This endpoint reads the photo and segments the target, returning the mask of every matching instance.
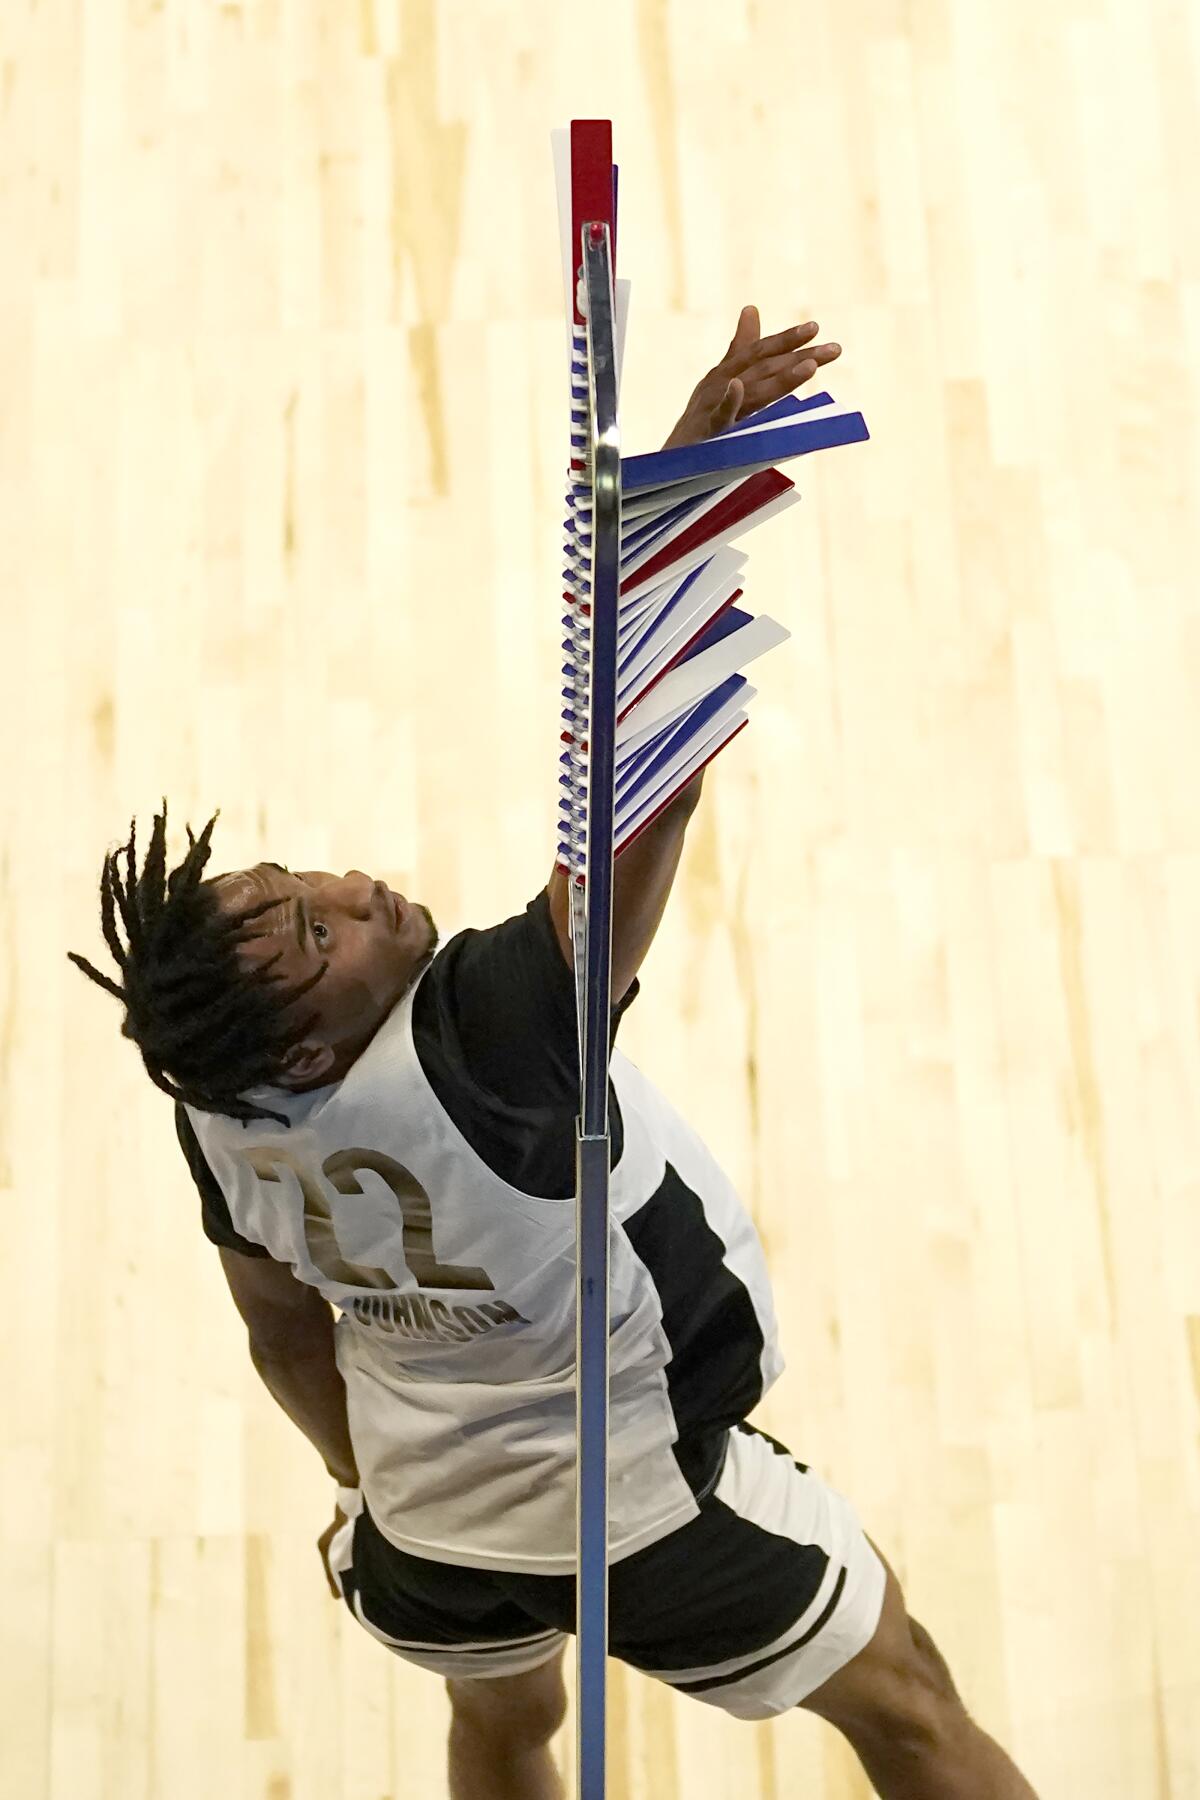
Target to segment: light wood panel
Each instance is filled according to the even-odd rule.
[[[256,1382],[160,1096],[117,1033],[118,1008],[65,963],[68,947],[97,958],[100,857],[168,795],[175,852],[218,804],[217,861],[371,868],[453,918],[488,923],[523,905],[550,866],[563,434],[563,330],[548,130],[574,116],[612,116],[622,171],[621,265],[635,282],[623,418],[630,447],[657,443],[750,299],[770,329],[813,316],[846,347],[831,386],[866,409],[874,441],[803,469],[804,507],[751,542],[751,597],[795,632],[764,670],[754,725],[714,772],[625,1043],[698,1122],[752,1204],[770,1252],[789,1365],[761,1420],[853,1497],[982,1723],[1012,1749],[1047,1800],[1185,1800],[1200,1795],[1200,1249],[1198,412],[1197,14],[1163,0],[610,1],[595,18],[528,0],[42,5],[6,7],[0,65],[0,573],[4,634],[0,1199],[9,1333],[0,1511],[6,1579],[0,1733],[13,1800],[362,1800],[445,1793],[442,1685],[393,1661],[328,1599],[313,1549],[331,1498],[317,1459]],[[613,1800],[851,1799],[868,1790],[838,1738],[804,1715],[751,1728],[614,1671]]]

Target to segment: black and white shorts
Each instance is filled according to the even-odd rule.
[[[766,1719],[794,1707],[870,1643],[882,1612],[886,1574],[850,1502],[764,1433],[743,1423],[731,1429],[721,1474],[695,1520],[609,1568],[609,1649],[612,1656],[680,1691],[743,1719]],[[528,1672],[556,1656],[575,1624],[575,1576],[544,1576],[446,1565],[404,1553],[383,1537],[365,1509],[330,1542],[329,1565],[356,1620],[399,1657],[445,1678],[493,1678]]]

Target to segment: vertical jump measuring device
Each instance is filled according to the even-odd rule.
[[[580,386],[583,464],[578,510],[581,555],[590,552],[588,596],[580,605],[569,675],[572,711],[587,722],[583,833],[585,860],[582,881],[573,880],[570,889],[581,1065],[581,1107],[577,1127],[576,1196],[577,1246],[577,1688],[578,1734],[577,1791],[580,1800],[604,1800],[606,1731],[609,1273],[608,1265],[610,1136],[608,1110],[610,1027],[618,576],[620,544],[621,477],[617,398],[614,279],[610,222],[607,216],[581,221],[579,239],[585,321],[583,380]],[[576,463],[576,370],[572,370],[572,464]]]
[[[869,437],[862,414],[835,403],[828,393],[783,396],[710,438],[622,459],[618,418],[620,367],[630,284],[616,279],[617,179],[609,121],[574,121],[569,130],[553,133],[567,309],[571,428],[566,520],[557,866],[569,880],[580,1055],[580,1104],[576,1138],[577,1630],[577,1800],[604,1800],[608,1621],[610,1131],[608,1098],[611,1043],[614,860],[742,729],[755,692],[740,670],[790,636],[775,620],[740,609],[746,558],[732,541],[800,499],[775,463]]]

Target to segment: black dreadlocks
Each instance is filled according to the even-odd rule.
[[[298,1024],[284,1025],[283,1014],[325,974],[327,965],[283,996],[268,990],[286,978],[270,973],[282,950],[251,973],[237,962],[236,944],[263,935],[243,929],[280,901],[270,900],[239,912],[221,913],[213,883],[201,883],[219,808],[197,839],[188,825],[189,855],[168,877],[165,872],[167,805],[164,797],[140,877],[135,870],[136,819],[127,844],[105,856],[100,883],[101,919],[104,936],[125,980],[121,987],[73,951],[68,959],[127,1006],[121,1034],[137,1044],[152,1082],[175,1099],[205,1111],[241,1120],[268,1119],[290,1126],[285,1115],[255,1108],[238,1097],[245,1089],[277,1081],[282,1057],[292,1045],[301,1041],[320,1015],[311,1014]],[[129,947],[123,949],[115,925],[119,909]]]

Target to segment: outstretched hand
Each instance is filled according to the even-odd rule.
[[[761,338],[758,308],[750,304],[742,309],[737,327],[725,356],[697,385],[684,412],[662,448],[666,449],[701,442],[803,385],[815,375],[818,368],[835,360],[842,352],[839,343],[811,344],[820,327],[814,322],[794,327],[770,337]]]

